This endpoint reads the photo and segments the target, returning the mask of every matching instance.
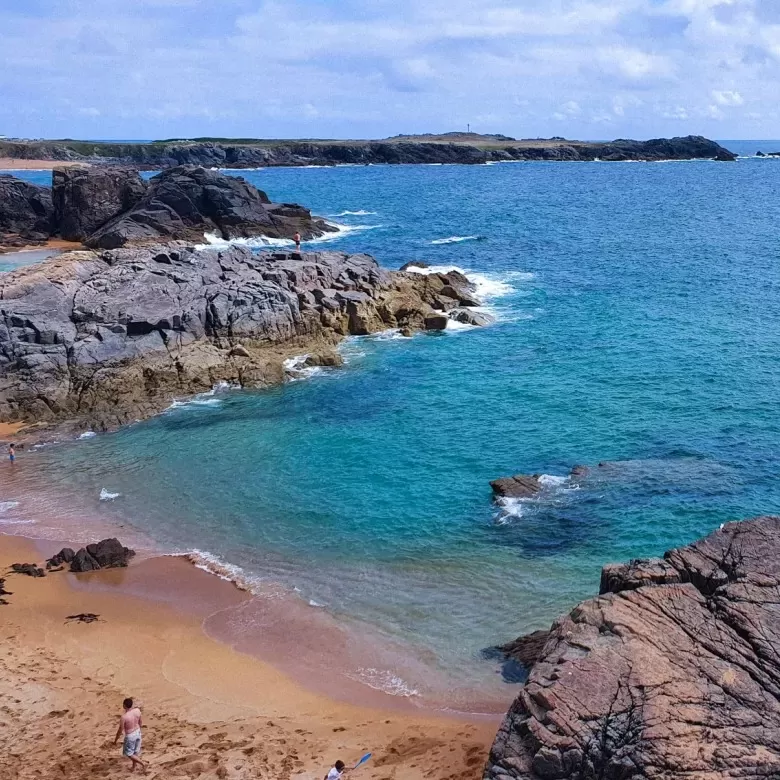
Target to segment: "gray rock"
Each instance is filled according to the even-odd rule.
[[[495,318],[484,312],[477,312],[466,309],[455,309],[449,312],[450,318],[458,322],[482,327],[489,325],[495,322]]]
[[[540,475],[517,475],[509,477],[501,478],[490,482],[491,487],[495,497],[514,498],[524,498],[533,496],[541,491],[542,485],[539,479]]]
[[[449,321],[449,317],[443,314],[431,314],[424,319],[424,326],[426,330],[445,330]]]
[[[45,241],[52,235],[55,229],[54,209],[50,189],[27,182],[5,174],[0,174],[0,246],[6,244],[11,246]]]

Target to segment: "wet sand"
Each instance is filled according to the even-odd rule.
[[[114,778],[128,774],[117,748],[111,745],[122,698],[130,694],[142,702],[146,726],[144,738],[145,755],[150,763],[149,777],[246,778],[267,777],[319,780],[337,757],[349,762],[372,750],[374,757],[355,777],[363,779],[478,778],[497,727],[497,718],[458,718],[419,712],[378,692],[365,706],[343,703],[292,680],[282,670],[207,635],[203,626],[250,600],[248,595],[178,558],[152,558],[118,570],[79,575],[59,571],[39,580],[15,574],[6,577],[8,606],[0,606],[0,696],[6,704],[0,711],[0,777]],[[41,561],[61,545],[0,535],[0,570],[16,561]],[[68,614],[96,612],[101,620],[90,624],[66,621]],[[318,673],[327,679],[327,668]]]
[[[3,263],[9,263],[30,264],[41,261],[64,251],[84,249],[83,245],[78,242],[67,241],[60,239],[50,239],[44,243],[20,247],[6,247],[0,246],[0,257]]]

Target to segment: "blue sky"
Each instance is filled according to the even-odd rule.
[[[362,0],[1,0],[0,5],[0,135],[35,137],[149,138],[207,136],[378,138],[399,133],[471,129],[523,137],[562,135],[573,138],[645,137],[699,133],[716,138],[780,138],[777,86],[780,75],[780,0]]]

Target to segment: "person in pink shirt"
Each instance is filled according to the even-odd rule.
[[[132,698],[126,698],[123,702],[124,711],[120,718],[119,724],[114,741],[115,745],[119,738],[124,734],[122,754],[131,760],[130,772],[134,771],[137,764],[144,773],[146,769],[144,762],[139,757],[141,750],[142,736],[141,738],[142,716],[140,708],[135,706]]]

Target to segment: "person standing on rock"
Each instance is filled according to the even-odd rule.
[[[119,724],[114,741],[115,745],[119,738],[124,734],[122,755],[131,760],[130,772],[134,772],[136,765],[140,766],[142,772],[146,772],[146,767],[143,761],[139,758],[141,750],[142,738],[141,734],[142,720],[142,714],[139,707],[134,705],[133,698],[126,698],[123,702],[124,711],[120,718]]]
[[[15,447],[13,443],[8,444],[8,451],[9,461],[12,463],[16,462],[15,461]]]
[[[300,233],[296,231],[293,238],[295,245],[296,252],[300,252],[301,244],[301,237]]]

